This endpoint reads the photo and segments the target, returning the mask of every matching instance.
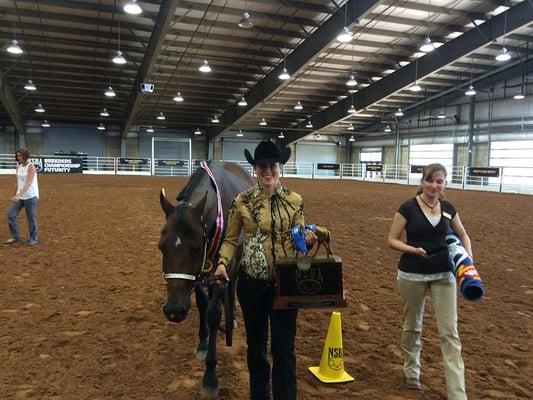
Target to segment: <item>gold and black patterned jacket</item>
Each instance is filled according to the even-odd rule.
[[[299,224],[304,225],[304,204],[300,195],[278,184],[273,195],[269,198],[263,193],[258,182],[256,185],[237,195],[234,199],[230,212],[224,241],[220,249],[218,262],[228,266],[235,252],[239,236],[243,231],[244,237],[244,244],[243,255],[239,267],[242,272],[255,279],[270,280],[274,278],[274,264],[276,260],[284,255],[283,246],[290,250],[291,242],[285,243],[281,234]]]

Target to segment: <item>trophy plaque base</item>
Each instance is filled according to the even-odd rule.
[[[298,267],[298,260],[302,257],[296,258],[284,258],[277,260],[276,269],[276,274],[277,292],[274,301],[274,309],[287,309],[339,307],[346,307],[346,301],[344,297],[342,273],[342,262],[339,256],[333,256],[327,257],[318,257],[309,259],[310,265],[307,270],[303,270]]]

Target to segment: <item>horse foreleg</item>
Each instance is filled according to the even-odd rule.
[[[206,358],[208,346],[208,336],[207,315],[207,311],[209,299],[208,296],[207,291],[199,286],[195,286],[195,294],[196,302],[199,312],[199,343],[196,352],[196,357],[202,360]]]
[[[209,332],[208,343],[208,347],[206,359],[206,369],[203,377],[201,394],[203,398],[213,399],[217,396],[219,389],[218,376],[216,372],[217,359],[216,346],[218,328],[221,321],[221,310],[220,287],[215,287],[207,309],[207,320]]]

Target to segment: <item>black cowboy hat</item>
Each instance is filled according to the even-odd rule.
[[[278,162],[285,165],[291,154],[291,149],[287,147],[280,149],[276,144],[269,140],[264,140],[259,143],[255,149],[253,158],[251,154],[246,148],[244,151],[245,156],[248,162],[253,165],[260,164],[273,164]]]

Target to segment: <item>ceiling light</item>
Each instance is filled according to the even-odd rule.
[[[285,138],[284,134],[285,133],[281,132],[280,133],[278,136],[278,138],[282,139]]]
[[[399,109],[394,113],[395,116],[400,117],[404,116],[404,114],[401,108],[397,108]]]
[[[415,81],[415,83],[409,87],[409,91],[414,92],[418,92],[422,91],[422,87],[419,85],[417,81]]]
[[[349,139],[350,142],[354,142],[355,140],[354,136],[352,134]]]
[[[313,125],[311,121],[309,120],[308,120],[305,126],[305,128],[313,128]]]
[[[502,48],[496,57],[495,56],[496,61],[498,61],[503,62],[508,61],[511,59],[511,55],[509,54],[507,49],[506,47],[502,47]]]
[[[202,133],[202,131],[198,128],[197,127],[194,131],[194,135],[201,135]]]
[[[98,130],[105,130],[106,128],[104,124],[103,123],[99,123],[99,125],[97,127]]]
[[[357,111],[353,104],[351,104],[348,110],[348,113],[356,113]]]
[[[477,92],[474,89],[473,85],[469,85],[468,89],[465,91],[465,95],[469,96],[473,96],[476,95]]]
[[[36,86],[34,84],[31,79],[29,80],[28,80],[24,87],[24,89],[31,91],[33,91],[37,90]]]
[[[209,65],[208,61],[205,58],[202,62],[202,63],[199,68],[199,71],[206,73],[213,71]]]
[[[242,96],[238,103],[238,105],[242,107],[246,107],[248,104],[244,96]]]
[[[435,48],[434,44],[432,43],[431,39],[428,34],[428,36],[425,39],[423,44],[420,46],[419,50],[425,53],[427,53],[432,52]]]
[[[106,89],[105,94],[105,96],[111,97],[115,97],[116,95],[116,94],[111,86],[110,86]]]
[[[389,133],[392,131],[392,130],[389,124],[388,123],[384,129],[384,132]]]
[[[145,130],[149,133],[153,133],[154,131],[153,127],[151,126],[150,126]]]
[[[121,50],[117,50],[112,60],[113,62],[113,63],[121,65],[128,63],[124,56]]]
[[[522,93],[520,93],[515,95],[514,94],[513,99],[517,100],[521,100],[525,98],[525,95]]]
[[[142,8],[137,4],[137,0],[129,0],[125,5],[124,3],[123,9],[126,13],[134,15],[138,15],[138,14],[142,13]]]
[[[262,119],[259,123],[260,126],[266,126],[267,124],[266,120],[264,119],[266,118],[262,118]]]
[[[351,75],[350,75],[349,79],[346,83],[347,86],[352,87],[357,85],[357,82],[353,74]]]
[[[350,94],[354,94],[358,92],[358,90],[356,89],[350,88],[349,90],[348,88],[348,93]],[[363,85],[362,83],[361,87]]]
[[[293,108],[298,111],[302,110],[303,108],[303,107],[300,101],[297,101],[296,105]]]
[[[158,116],[157,115],[156,119],[161,120],[165,120],[166,118],[163,112],[160,112]]]
[[[48,122],[47,120],[44,120],[41,125],[43,127],[47,128],[51,126]]]
[[[103,108],[101,112],[100,111],[100,116],[106,117],[110,117],[108,116],[110,115],[106,108]]]
[[[238,24],[238,25],[240,28],[249,29],[253,27],[254,26],[252,21],[251,20],[250,15],[249,13],[245,11],[242,15],[242,17]]]
[[[221,121],[219,120],[217,115],[215,115],[211,120],[212,123],[218,123]]]
[[[16,39],[12,39],[9,45],[6,50],[11,54],[18,55],[22,54],[23,52],[22,48],[19,45],[17,40]]]
[[[354,130],[354,127],[352,123],[350,123],[347,128],[347,130]]]
[[[447,117],[447,115],[443,112],[441,111],[437,116],[438,119],[446,119]]]
[[[173,99],[174,101],[179,102],[183,102],[184,100],[183,95],[182,97],[181,92],[178,91],[174,98]]]
[[[286,68],[283,68],[283,69],[280,75],[279,74],[279,79],[283,80],[287,80],[290,79],[290,76]]]
[[[239,137],[243,137],[243,135],[242,130],[239,130],[237,134],[236,132],[236,136]]]
[[[351,41],[353,37],[353,36],[352,32],[345,26],[342,31],[338,34],[337,38],[337,42],[338,41],[342,43],[347,43]]]
[[[35,112],[42,113],[46,112],[45,111],[45,110],[41,104],[38,104],[37,109],[36,107]]]

